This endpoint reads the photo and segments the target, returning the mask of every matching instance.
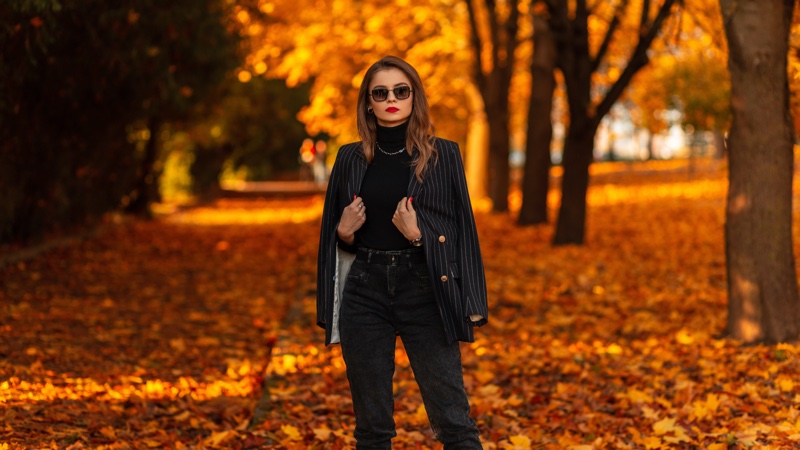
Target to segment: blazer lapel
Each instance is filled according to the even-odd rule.
[[[415,169],[413,166],[410,171],[409,180],[407,191],[407,197],[418,197],[419,192],[423,189],[422,185],[417,179]],[[414,162],[419,156],[419,151],[415,148],[413,155]]]
[[[352,192],[350,194],[360,195],[360,191],[361,187],[367,168],[367,163],[366,158],[360,150],[357,154],[357,157],[352,169],[353,170],[352,174],[350,178]]]

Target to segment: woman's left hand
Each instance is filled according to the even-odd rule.
[[[395,213],[392,217],[392,222],[403,235],[409,240],[414,240],[421,236],[421,232],[418,225],[416,212],[412,204],[413,197],[409,198],[405,197],[398,203]]]

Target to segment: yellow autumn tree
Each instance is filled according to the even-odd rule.
[[[470,117],[473,106],[469,93],[471,82],[468,69],[470,52],[465,31],[467,11],[461,1],[440,0],[419,4],[406,0],[397,0],[393,2],[338,0],[328,2],[309,0],[279,0],[260,3],[261,16],[253,17],[244,13],[240,19],[252,24],[253,52],[247,57],[247,70],[258,75],[283,78],[289,86],[308,81],[312,82],[310,106],[301,111],[299,118],[305,123],[309,134],[327,133],[339,144],[357,139],[355,116],[358,88],[369,65],[384,55],[395,55],[407,60],[418,70],[424,82],[438,134],[463,143],[466,139],[465,123]]]

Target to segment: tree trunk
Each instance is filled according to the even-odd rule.
[[[793,144],[787,73],[788,38],[795,0],[720,0],[730,52],[728,65],[731,75],[731,104],[733,120],[729,142],[729,190],[727,199],[725,232],[728,281],[728,331],[732,337],[748,342],[779,342],[797,338],[800,331],[800,304],[793,252],[792,215]]]
[[[726,148],[726,139],[722,130],[715,129],[713,132],[715,151],[714,149],[713,157],[717,159],[724,159],[727,153]]]
[[[467,90],[471,112],[468,129],[466,148],[466,174],[470,195],[473,199],[482,199],[488,197],[487,183],[488,151],[488,128],[484,102],[475,84],[469,84]]]
[[[647,133],[647,142],[646,146],[647,154],[646,160],[649,161],[653,159],[653,148],[654,134],[653,132],[648,130]]]
[[[150,137],[145,147],[145,153],[138,169],[134,187],[130,195],[131,200],[125,208],[125,212],[146,217],[151,218],[150,203],[157,198],[158,178],[153,169],[158,156],[159,146],[159,138],[162,122],[160,118],[153,116],[148,120],[148,128],[150,133]]]
[[[519,225],[528,225],[548,222],[548,211],[547,200],[549,189],[549,172],[552,165],[550,150],[553,130],[551,117],[553,100],[556,83],[554,73],[556,65],[556,47],[554,35],[546,19],[534,15],[534,51],[531,68],[531,98],[529,103],[525,167],[522,185],[522,203],[518,219]]]
[[[489,138],[489,178],[488,182],[489,194],[493,204],[493,212],[508,212],[508,197],[510,176],[509,153],[510,142],[509,131],[508,90],[490,88],[486,104],[486,112],[488,120]],[[499,88],[503,87],[492,84]],[[492,79],[497,77],[489,77]]]
[[[628,5],[628,0],[617,3],[616,12],[595,55],[589,55],[589,16],[592,10],[585,0],[578,0],[574,3],[561,0],[546,2],[550,13],[549,20],[556,37],[558,56],[557,64],[563,75],[568,99],[570,123],[564,150],[564,176],[562,182],[562,201],[553,245],[572,244],[583,244],[586,212],[586,190],[588,186],[588,167],[592,160],[594,136],[601,120],[610,110],[638,71],[648,63],[647,52],[677,0],[664,0],[654,17],[650,18],[650,7],[642,8],[637,44],[625,68],[617,79],[608,89],[599,104],[592,101],[592,76],[600,67]]]
[[[589,178],[589,167],[593,158],[593,153],[595,129],[583,120],[584,125],[580,126],[580,122],[571,124],[565,141],[564,156],[562,163],[564,171],[562,181],[562,197],[553,244],[558,245],[576,244],[581,246],[584,242],[586,219],[586,200]]]
[[[471,29],[471,45],[475,54],[474,67],[474,79],[483,99],[488,122],[489,146],[488,177],[488,193],[493,203],[493,212],[508,212],[508,193],[510,177],[509,153],[510,149],[508,99],[514,64],[514,55],[517,44],[517,37],[519,8],[516,0],[510,3],[511,7],[508,16],[502,19],[497,13],[495,1],[485,0],[480,8],[484,11],[485,19],[481,19],[472,0],[465,0]],[[479,20],[487,20],[489,32],[488,36],[489,48],[481,41]],[[482,65],[485,55],[492,60],[491,69],[485,74]]]

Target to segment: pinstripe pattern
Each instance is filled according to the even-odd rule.
[[[419,183],[411,170],[407,196],[413,197],[419,225],[423,235],[425,253],[437,303],[449,341],[474,341],[473,327],[485,324],[488,317],[488,309],[484,269],[461,156],[456,142],[436,138],[435,146],[439,152],[438,163],[426,174],[423,185]],[[340,148],[330,176],[323,212],[318,259],[317,288],[317,324],[326,329],[326,345],[337,342],[332,336],[333,327],[338,320],[336,283],[337,269],[336,228],[344,209],[359,192],[367,166],[359,143],[351,143]],[[480,322],[470,322],[468,316],[478,314],[484,317]],[[338,273],[344,280],[346,273]]]

